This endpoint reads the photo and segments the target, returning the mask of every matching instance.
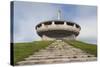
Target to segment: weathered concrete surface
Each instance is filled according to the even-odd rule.
[[[49,21],[45,21],[40,23],[36,25],[36,30],[38,35],[44,40],[55,40],[59,38],[61,39],[72,40],[76,40],[74,39],[78,36],[81,29],[81,27],[77,24],[73,22],[69,21],[59,20],[51,20]],[[60,32],[60,36],[59,34]]]
[[[81,50],[73,47],[74,46],[71,46],[64,42],[60,40],[57,40],[57,41],[53,43],[44,49],[40,50],[40,51],[35,53],[35,54],[32,55],[27,58],[25,58],[25,61],[21,61],[16,64],[21,65],[26,65],[41,64],[46,64],[55,63],[59,63],[74,62],[78,62],[89,61],[93,61],[97,60],[97,58],[90,54],[88,54]]]

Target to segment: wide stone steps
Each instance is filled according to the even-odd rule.
[[[71,62],[75,62],[90,61],[94,61],[98,59],[93,55],[89,54],[85,52],[80,49],[74,47],[60,40],[61,41],[58,40],[56,41],[55,42],[51,44],[47,47],[44,49],[42,49],[38,52],[36,52],[32,55],[24,59],[26,60],[22,61],[21,61],[16,64],[21,65],[25,65],[38,64],[42,64],[57,63],[62,63]]]
[[[27,65],[40,64],[45,64],[56,63],[60,63],[73,62],[81,62],[88,61],[92,61],[96,60],[96,57],[91,57],[93,58],[68,58],[70,59],[66,58],[58,58],[46,59],[36,60],[38,59],[34,60],[29,60],[18,62],[19,65]]]
[[[60,59],[65,58],[69,58],[67,59],[72,58],[89,58],[90,56],[90,58],[95,56],[91,55],[75,55],[73,56],[46,56],[48,57],[42,56],[31,56],[27,58],[24,59],[27,60],[34,60],[47,59],[57,59],[62,58]]]

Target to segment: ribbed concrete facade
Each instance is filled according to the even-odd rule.
[[[49,40],[62,39],[73,40],[78,36],[81,29],[81,28],[78,24],[71,22],[67,21],[55,20],[49,20],[51,21],[46,21],[42,22],[36,26],[36,30],[38,35],[44,40]]]

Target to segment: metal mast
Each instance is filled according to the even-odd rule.
[[[57,15],[58,20],[62,19],[61,18],[61,11],[59,9]]]

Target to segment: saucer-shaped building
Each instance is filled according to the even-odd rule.
[[[59,12],[58,14],[58,20],[52,20],[40,22],[41,23],[37,24],[35,28],[36,28],[36,31],[39,36],[44,40],[50,40],[61,39],[62,40],[63,39],[68,40],[72,40],[76,39],[77,35],[78,36],[81,29],[81,27],[77,24],[73,22],[69,21],[60,20],[59,17]]]

